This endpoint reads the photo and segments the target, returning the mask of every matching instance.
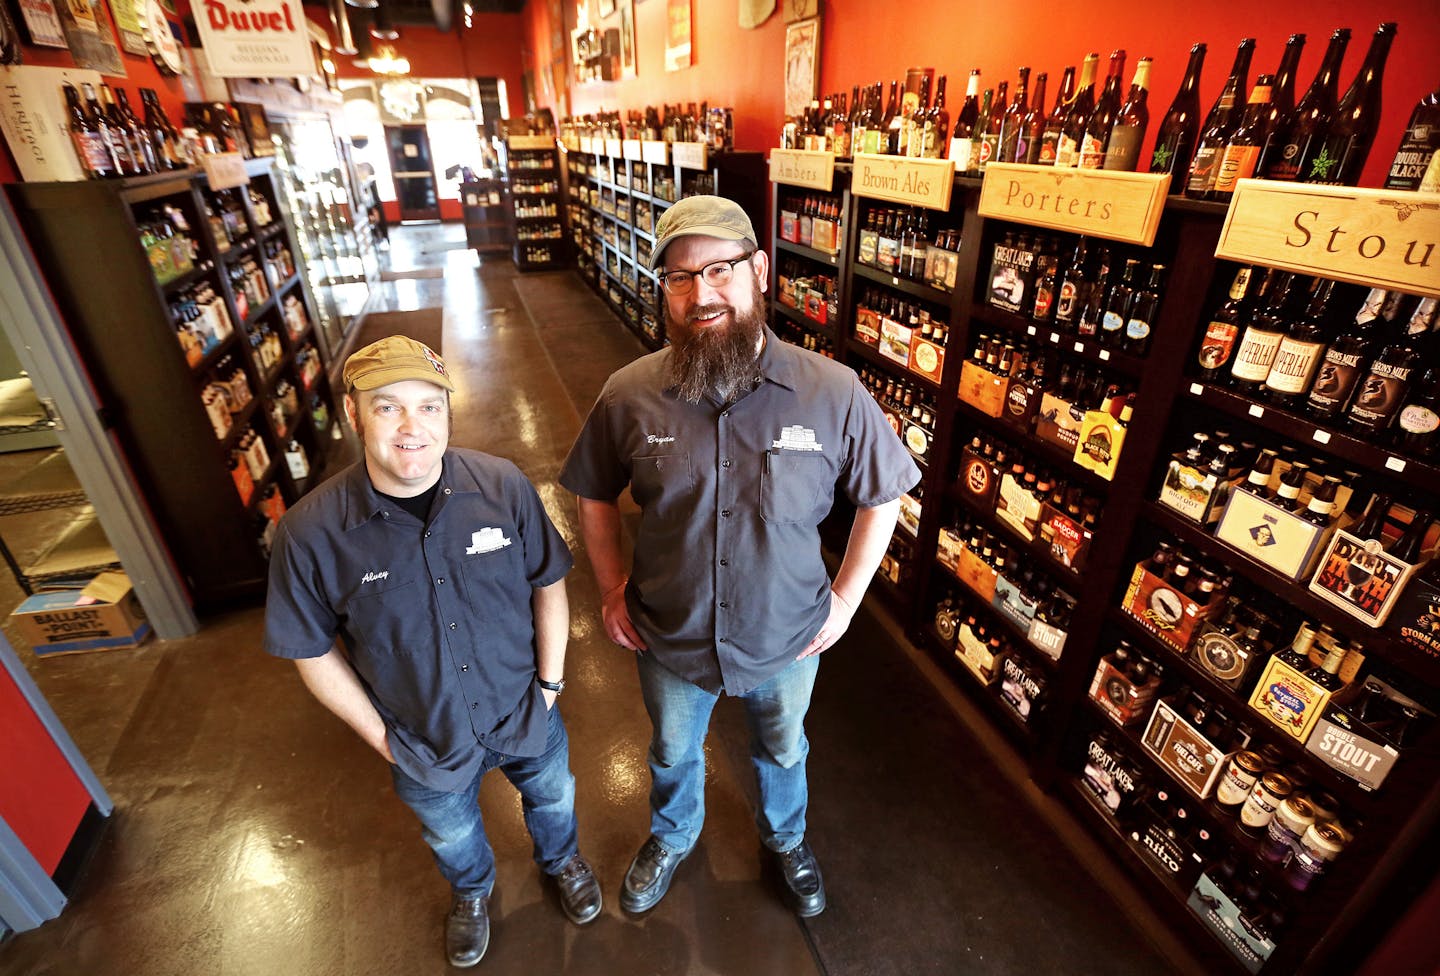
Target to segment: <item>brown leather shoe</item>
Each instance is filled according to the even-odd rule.
[[[567,917],[575,924],[584,925],[598,916],[602,907],[602,893],[597,880],[588,862],[578,852],[567,863],[560,873],[553,876],[559,889],[562,908]]]
[[[490,929],[488,915],[487,896],[477,893],[455,895],[446,922],[445,944],[447,957],[451,965],[460,968],[473,967],[481,961],[488,947]]]

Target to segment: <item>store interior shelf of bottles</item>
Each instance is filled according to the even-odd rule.
[[[551,270],[568,265],[570,250],[565,226],[566,206],[563,191],[559,148],[552,143],[546,149],[507,148],[506,164],[514,264],[522,271]]]

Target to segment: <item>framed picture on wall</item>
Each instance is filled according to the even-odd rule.
[[[815,17],[787,24],[785,40],[785,114],[791,116],[801,114],[816,96],[819,67],[818,49],[820,30],[820,17]]]
[[[620,38],[622,77],[631,78],[637,76],[637,56],[634,15],[634,0],[619,0],[620,20]]]

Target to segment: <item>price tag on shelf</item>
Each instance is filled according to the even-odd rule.
[[[1060,339],[1059,334],[1055,332],[1051,332],[1049,336],[1049,340],[1054,344],[1058,344]]]
[[[1248,409],[1248,415],[1255,418],[1259,418],[1263,416],[1265,412],[1265,408],[1257,404],[1252,404]]]
[[[1110,351],[1107,349],[1100,349],[1099,352],[1099,358],[1103,361],[1107,361],[1111,358],[1110,355]]]
[[[1198,383],[1191,383],[1189,389],[1190,394],[1196,396],[1202,396],[1204,392],[1204,388],[1202,384]]]
[[[1037,330],[1035,326],[1032,325],[1027,328],[1027,333],[1029,336],[1033,336],[1037,335]]]
[[[1077,353],[1084,353],[1084,345],[1083,341],[1076,341],[1073,346],[1073,351]]]
[[[1331,436],[1330,432],[1320,429],[1315,429],[1312,435],[1312,439],[1316,442],[1322,444],[1327,444],[1331,441]]]
[[[892,284],[897,286],[901,283],[898,277],[892,276]]]
[[[1389,456],[1386,460],[1385,467],[1390,470],[1397,472],[1404,472],[1407,463],[1406,460],[1395,456]]]

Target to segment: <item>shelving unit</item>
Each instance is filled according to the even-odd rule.
[[[1410,457],[1196,378],[1198,340],[1236,270],[1213,257],[1226,213],[1219,205],[1169,198],[1152,245],[1111,244],[1113,254],[1167,265],[1164,292],[1144,356],[990,304],[992,256],[1006,234],[1037,234],[1036,228],[980,216],[981,180],[955,178],[949,211],[928,211],[930,226],[960,231],[954,289],[950,292],[877,266],[872,243],[861,240],[872,212],[906,208],[851,190],[852,165],[836,163],[832,190],[772,183],[772,326],[781,339],[805,345],[932,398],[938,409],[919,491],[920,517],[914,536],[898,526],[893,550],[910,553],[902,588],[878,576],[871,591],[1025,757],[1032,780],[1055,795],[1133,878],[1141,893],[1167,907],[1175,929],[1218,974],[1247,971],[1186,904],[1191,895],[1140,843],[1135,823],[1117,821],[1080,781],[1086,743],[1095,731],[1108,728],[1133,753],[1150,788],[1185,793],[1165,768],[1140,746],[1137,729],[1121,729],[1088,696],[1097,662],[1123,639],[1166,667],[1168,690],[1188,683],[1253,729],[1256,743],[1272,744],[1312,782],[1336,796],[1354,838],[1327,872],[1305,892],[1291,891],[1274,865],[1258,864],[1261,878],[1285,906],[1286,920],[1264,973],[1322,973],[1364,958],[1367,928],[1384,922],[1388,898],[1405,889],[1404,869],[1435,825],[1440,807],[1440,751],[1434,727],[1410,746],[1384,786],[1372,793],[1335,771],[1248,707],[1249,687],[1234,691],[1146,630],[1121,608],[1132,570],[1168,534],[1303,616],[1362,642],[1372,669],[1401,673],[1434,704],[1440,700],[1440,669],[1385,630],[1374,630],[1156,502],[1166,463],[1195,429],[1229,428],[1235,437],[1326,456],[1336,468],[1365,470],[1366,488],[1381,486],[1440,510],[1440,464]],[[1071,452],[966,400],[960,375],[982,334],[1050,356],[1054,365],[1095,370],[1132,392],[1134,412],[1112,479],[1075,464]],[[1082,572],[1057,562],[1043,541],[1027,539],[960,486],[960,454],[978,433],[1103,502]],[[1027,633],[936,558],[941,529],[963,521],[987,531],[1025,567],[1076,598],[1059,661],[1026,647]],[[935,626],[936,604],[948,596],[1046,679],[1043,703],[1025,723],[999,696],[1001,679],[986,685],[963,663]],[[950,330],[938,381],[899,364],[856,335],[857,314],[873,292],[884,305],[911,303]],[[782,238],[783,216],[808,198],[840,214],[839,254]],[[1248,867],[1256,843],[1213,805],[1189,798],[1198,820]],[[822,290],[832,299],[823,319],[780,301],[783,280],[793,274]],[[829,546],[843,548],[848,512],[836,511],[822,534]],[[1040,230],[1061,240],[1060,257],[1068,256],[1076,235]]]
[[[203,172],[192,170],[123,180],[11,185],[12,199],[93,381],[107,422],[113,426],[149,505],[198,607],[203,609],[261,595],[265,584],[267,541],[277,515],[306,491],[314,479],[292,471],[284,455],[292,440],[303,450],[311,474],[323,468],[336,414],[317,340],[315,307],[297,269],[299,245],[269,159],[246,161],[247,185],[213,193]],[[183,221],[194,244],[193,268],[162,281],[156,279],[139,228],[163,207]],[[219,335],[210,348],[187,350],[179,339],[181,309],[204,288],[224,312],[208,335]],[[253,491],[245,498],[232,472],[233,449],[253,429],[270,462],[251,479]],[[209,412],[201,399],[239,373],[250,396]],[[231,210],[230,225],[206,212],[223,196]],[[88,214],[84,223],[71,219],[76,211]]]
[[[597,139],[589,148],[568,148],[565,157],[566,205],[580,274],[651,351],[663,347],[665,340],[658,282],[648,266],[649,253],[655,242],[654,228],[662,213],[676,200],[701,193],[717,194],[736,200],[754,219],[763,212],[762,184],[764,161],[760,153],[706,153],[694,144],[676,144],[693,150],[676,154],[670,144]]]
[[[558,148],[552,136],[512,136],[506,139],[506,165],[513,261],[520,271],[555,270],[569,263],[569,246],[564,227],[564,209]]]
[[[511,202],[508,197],[505,181],[497,179],[483,179],[464,183],[459,187],[468,246],[480,253],[508,251],[513,243],[510,233]]]

